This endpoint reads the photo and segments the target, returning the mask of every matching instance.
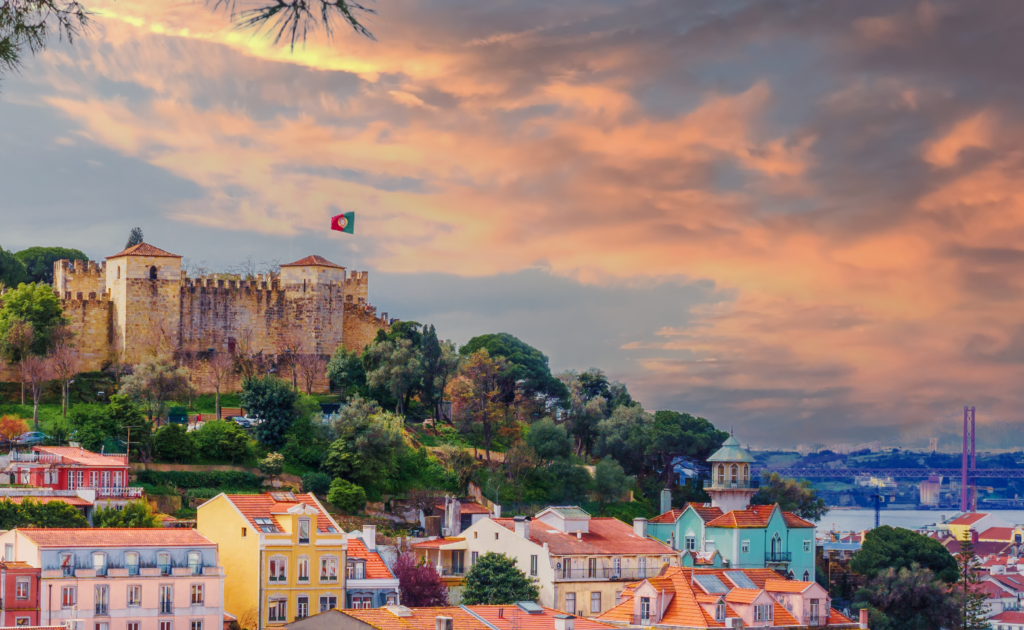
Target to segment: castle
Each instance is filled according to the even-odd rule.
[[[190,278],[182,269],[181,257],[142,242],[100,262],[60,260],[54,264],[54,285],[79,348],[82,371],[100,370],[116,356],[121,363],[138,363],[159,344],[175,351],[187,349],[233,352],[244,347],[245,353],[275,356],[288,352],[329,355],[339,346],[358,352],[375,338],[378,329],[389,330],[391,321],[367,302],[368,273],[347,270],[315,254],[280,267],[280,273],[244,280],[240,275]]]

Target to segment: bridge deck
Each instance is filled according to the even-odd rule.
[[[962,476],[962,470],[958,468],[912,468],[878,469],[860,468],[856,469],[802,468],[764,468],[769,472],[778,472],[786,477],[807,478],[843,478],[869,475],[903,478],[922,478],[931,476],[954,477],[958,478]],[[968,478],[1024,478],[1024,468],[1017,469],[979,468],[967,471]]]

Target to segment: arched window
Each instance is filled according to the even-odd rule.
[[[116,273],[116,278],[119,279],[121,278],[121,271],[119,266],[117,266]]]
[[[149,277],[152,281],[153,280],[157,279],[157,269],[155,266],[151,266],[149,272]]]
[[[806,582],[810,581],[810,577],[809,572],[805,570],[804,574],[803,575],[803,581]]]
[[[732,464],[730,472],[730,480],[733,485],[737,484],[739,480],[738,473],[739,475],[739,468],[737,464]]]
[[[719,464],[718,469],[718,485],[724,485],[725,481],[725,468],[723,464]]]
[[[746,463],[742,467],[742,479],[744,483],[748,482],[749,480],[749,467]]]
[[[771,540],[771,552],[773,556],[782,552],[782,543],[781,538],[777,532]]]

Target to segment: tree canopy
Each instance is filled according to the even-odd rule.
[[[940,628],[951,628],[958,620],[959,615],[955,599],[951,594],[947,585],[936,579],[933,572],[914,563],[898,569],[891,567],[883,569],[863,588],[856,593],[855,600],[863,607],[868,607],[871,630],[932,630]]]
[[[16,287],[20,284],[30,282],[30,276],[23,262],[17,258],[15,254],[0,247],[0,285],[8,287]]]
[[[19,322],[26,322],[32,325],[33,336],[29,351],[33,355],[45,355],[51,345],[54,331],[66,322],[60,302],[50,286],[41,284],[19,284],[17,288],[7,292],[3,297],[0,312],[0,340],[6,339],[12,327]],[[10,362],[21,362],[21,351],[7,343],[4,354]]]
[[[395,562],[393,572],[399,583],[400,597],[403,605],[413,607],[435,607],[448,605],[448,589],[441,581],[440,576],[433,566],[423,563],[417,563],[414,554],[407,552],[400,555]]]
[[[932,571],[938,579],[950,584],[956,582],[958,578],[957,561],[939,541],[909,530],[885,525],[866,532],[861,549],[856,552],[850,562],[850,569],[869,578],[874,578],[887,568],[899,569],[908,568],[915,564]]]
[[[88,257],[81,250],[61,247],[46,247],[36,246],[19,251],[15,255],[24,265],[31,281],[36,283],[53,284],[53,271],[55,262],[62,259],[87,261]]]
[[[828,512],[828,508],[823,499],[818,497],[817,492],[808,480],[796,480],[782,477],[778,472],[765,472],[759,490],[751,499],[751,504],[758,505],[773,505],[777,503],[785,511],[793,512],[802,518],[817,522]]]
[[[561,398],[567,395],[563,384],[551,374],[547,357],[542,352],[508,333],[497,333],[475,336],[459,349],[459,353],[466,358],[484,348],[492,358],[502,357],[507,360],[509,365],[509,377],[513,382],[522,381],[522,389],[529,395],[533,393],[542,393],[551,397]]]
[[[260,444],[267,447],[276,448],[284,445],[286,433],[296,417],[295,406],[298,394],[288,383],[276,377],[268,376],[246,379],[243,383],[243,390],[240,398],[242,407],[251,415],[260,419],[255,431]]]
[[[535,580],[531,580],[518,568],[516,560],[503,554],[488,552],[479,558],[466,575],[461,604],[467,605],[506,605],[521,601],[535,601],[539,596],[539,591]]]

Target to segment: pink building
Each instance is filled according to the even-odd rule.
[[[38,625],[59,625],[72,621],[72,630],[221,630],[223,625],[223,570],[219,563],[217,545],[194,530],[157,528],[153,529],[33,529],[13,529],[0,536],[6,557],[40,570]]]
[[[97,500],[111,500],[115,502],[142,498],[142,488],[128,486],[130,468],[125,454],[106,455],[91,452],[78,447],[37,446],[29,453],[12,452],[7,470],[13,475],[15,483],[56,490],[95,489]]]
[[[39,617],[39,603],[40,569],[29,566],[28,563],[2,560],[0,564],[0,592],[3,596],[0,600],[0,620],[5,627],[38,625]]]

